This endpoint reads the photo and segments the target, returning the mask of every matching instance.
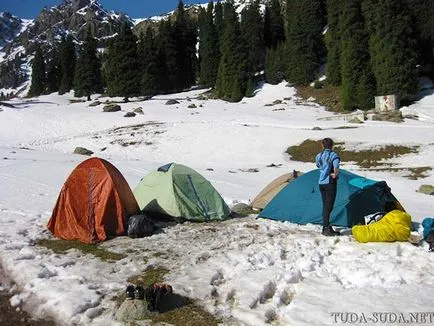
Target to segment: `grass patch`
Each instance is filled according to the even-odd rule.
[[[161,252],[154,252],[156,253],[152,253],[152,256],[156,258],[164,258],[164,259],[168,258],[166,254],[167,253]]]
[[[257,230],[259,229],[259,225],[255,224],[247,224],[243,226],[243,227],[252,229]]]
[[[65,240],[59,239],[54,240],[46,239],[41,239],[37,241],[37,245],[53,250],[56,253],[62,254],[66,253],[69,249],[76,249],[86,254],[90,254],[95,256],[99,258],[104,261],[117,260],[121,260],[127,256],[121,254],[115,253],[99,247],[97,244],[85,244],[78,241]]]
[[[379,161],[381,161],[407,154],[418,152],[418,146],[411,147],[399,145],[387,145],[381,148],[367,150],[355,151],[346,150],[343,145],[343,143],[335,143],[334,150],[338,152],[343,162],[354,162],[359,166],[363,168],[368,168],[380,166],[386,163]],[[316,154],[322,150],[321,142],[309,139],[298,145],[289,147],[286,152],[290,155],[292,160],[304,162],[314,162]]]
[[[127,279],[127,282],[137,285],[142,285],[140,286],[147,287],[155,283],[163,283],[164,281],[164,277],[170,272],[167,269],[160,266],[150,266],[145,270],[143,274],[132,276]]]
[[[385,167],[387,168],[382,168],[370,169],[373,171],[381,171],[398,172],[405,171],[409,172],[408,174],[404,175],[404,177],[412,180],[416,180],[428,177],[428,176],[425,172],[432,170],[432,168],[430,167],[418,167],[408,168],[402,167],[404,168],[389,167]]]
[[[168,323],[173,325],[184,326],[216,326],[221,323],[221,321],[208,312],[190,302],[181,308],[172,310],[167,312],[161,313],[152,318],[152,322],[163,322]]]
[[[359,127],[357,126],[338,126],[340,127],[332,128],[337,130],[346,129],[354,129]]]
[[[329,86],[325,85],[325,86],[321,88],[317,88],[308,86],[301,87],[297,87],[297,95],[301,97],[302,99],[306,100],[311,97],[315,97],[315,102],[325,107],[330,111],[337,112],[345,112],[342,105],[341,94],[340,87]]]

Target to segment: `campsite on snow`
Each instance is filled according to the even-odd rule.
[[[414,171],[431,164],[434,153],[432,132],[434,96],[427,96],[415,104],[401,109],[404,115],[418,115],[419,119],[406,119],[401,123],[370,121],[355,125],[342,119],[321,119],[334,115],[315,103],[298,99],[293,88],[283,83],[275,86],[265,84],[255,96],[236,103],[202,99],[203,90],[157,97],[147,101],[122,104],[122,111],[113,113],[102,112],[101,106],[89,107],[90,102],[70,103],[72,96],[51,94],[34,99],[18,99],[9,101],[15,108],[3,107],[1,123],[1,209],[1,263],[8,277],[14,281],[12,305],[30,311],[34,317],[93,325],[113,323],[119,302],[128,284],[169,283],[175,294],[192,300],[208,313],[229,324],[260,325],[272,320],[282,325],[333,324],[331,312],[355,312],[368,314],[374,311],[405,313],[428,311],[432,308],[432,266],[434,259],[423,240],[417,246],[409,242],[380,242],[363,244],[355,241],[350,228],[341,228],[344,236],[331,238],[322,236],[320,226],[315,224],[297,224],[260,218],[256,214],[213,222],[168,223],[152,236],[141,238],[122,236],[102,242],[89,252],[87,247],[67,243],[58,248],[47,225],[63,185],[79,164],[86,161],[86,156],[71,154],[79,145],[94,151],[93,157],[100,157],[114,165],[126,179],[133,192],[142,178],[166,163],[176,162],[192,168],[209,181],[230,208],[239,203],[248,204],[272,180],[294,170],[306,173],[315,169],[313,162],[293,161],[285,151],[288,146],[298,146],[308,139],[318,140],[326,135],[334,138],[348,150],[376,149],[392,144],[417,147],[417,152],[389,158],[385,168],[364,168],[350,161],[342,161],[342,168],[371,180],[386,181],[392,192],[412,218],[414,235],[423,234],[419,223],[434,211],[432,196],[417,191],[422,184],[434,184],[434,177],[428,168],[420,178]],[[144,114],[135,116],[134,122],[122,116],[139,106],[143,108]],[[268,104],[282,98],[291,98],[278,106],[286,110],[275,111]],[[178,98],[177,107],[165,105],[168,98]],[[202,105],[200,109],[188,109],[191,103]]]
[[[0,325],[169,325],[180,326],[345,325],[434,325],[434,88],[433,9],[423,0],[375,1],[275,0],[237,0],[185,6],[181,0],[173,13],[143,19],[105,9],[98,0],[62,0],[57,6],[45,7],[35,19],[24,19],[0,11]],[[329,225],[323,207],[325,185],[337,188]]]

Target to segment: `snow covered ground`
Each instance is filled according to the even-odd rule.
[[[294,90],[283,83],[276,86],[264,85],[255,97],[236,103],[196,99],[204,90],[155,97],[149,101],[121,104],[122,112],[102,113],[102,106],[88,107],[89,102],[71,103],[72,96],[54,94],[33,99],[18,99],[7,102],[15,108],[1,106],[0,116],[0,262],[8,276],[16,282],[11,304],[28,310],[37,318],[49,317],[64,325],[114,325],[115,302],[111,299],[124,291],[128,277],[139,274],[150,265],[164,266],[170,270],[166,280],[177,293],[196,299],[205,309],[235,325],[340,325],[351,318],[378,317],[358,324],[401,325],[384,319],[394,315],[373,315],[373,313],[391,313],[408,319],[417,312],[431,313],[422,324],[434,326],[434,254],[427,252],[426,244],[418,247],[408,243],[358,244],[350,235],[334,238],[321,237],[319,225],[302,226],[251,217],[216,223],[175,225],[149,238],[135,239],[120,237],[102,244],[105,249],[129,255],[118,262],[105,262],[74,250],[62,255],[35,245],[36,240],[51,237],[46,225],[62,185],[74,167],[87,157],[71,154],[77,146],[85,147],[111,162],[122,172],[133,189],[144,175],[166,163],[175,162],[190,166],[209,179],[230,205],[239,202],[248,203],[272,179],[294,169],[305,171],[313,169],[315,164],[291,161],[284,152],[289,146],[298,144],[307,139],[330,137],[350,148],[371,148],[387,144],[420,145],[418,153],[391,159],[396,167],[434,167],[434,94],[401,111],[419,116],[419,120],[407,119],[402,124],[374,121],[353,125],[341,120],[317,120],[333,115],[317,104],[296,99]],[[434,216],[434,197],[415,192],[423,184],[434,184],[434,170],[429,171],[426,179],[408,180],[405,172],[367,171],[343,161],[343,168],[376,180],[386,180],[415,222],[421,222],[425,216]],[[128,119],[123,114],[141,106],[144,113]],[[180,104],[164,105],[171,98],[177,98]],[[259,169],[258,173],[244,172],[251,168]],[[281,100],[283,104],[268,106],[276,100]],[[272,163],[281,167],[266,167]],[[350,125],[357,128],[338,128]]]

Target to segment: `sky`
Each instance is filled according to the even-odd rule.
[[[359,124],[351,123],[312,101],[298,99],[295,89],[283,82],[277,85],[263,84],[254,97],[235,103],[206,98],[206,89],[156,96],[149,100],[123,103],[121,98],[92,97],[92,101],[119,101],[122,112],[102,113],[104,104],[89,107],[90,102],[77,102],[72,93],[46,95],[36,98],[18,98],[7,102],[15,107],[0,106],[0,262],[7,276],[14,281],[13,295],[10,302],[15,308],[28,309],[34,317],[52,318],[60,324],[71,325],[116,326],[117,298],[124,292],[130,277],[142,275],[148,267],[159,266],[170,270],[163,280],[172,285],[175,293],[193,299],[209,312],[227,321],[226,325],[281,326],[344,325],[349,313],[373,319],[373,313],[390,313],[382,318],[411,318],[411,313],[428,312],[432,322],[408,323],[404,325],[434,324],[434,254],[429,252],[427,243],[416,246],[408,242],[358,244],[348,229],[338,238],[322,237],[320,225],[299,225],[250,216],[209,223],[186,223],[169,226],[149,237],[136,239],[120,236],[101,244],[101,249],[126,255],[123,260],[105,261],[73,249],[59,255],[37,244],[40,239],[55,239],[46,226],[65,180],[77,165],[89,157],[72,154],[76,146],[86,147],[118,168],[133,190],[144,176],[169,162],[181,163],[194,169],[208,179],[229,205],[249,202],[273,179],[294,169],[305,172],[315,169],[314,162],[298,162],[290,159],[285,150],[308,139],[319,140],[327,136],[351,149],[370,149],[391,144],[418,146],[418,152],[391,158],[377,169],[365,169],[352,162],[342,161],[341,168],[373,180],[385,180],[415,223],[434,214],[434,197],[416,191],[423,184],[434,185],[434,170],[427,170],[425,178],[415,180],[407,177],[409,167],[434,167],[434,93],[401,110],[404,116],[414,116],[401,123],[368,120]],[[139,107],[143,113],[129,119],[124,115]],[[166,105],[167,99],[177,99],[178,105]],[[0,290],[9,289],[0,276]]]
[[[166,13],[175,9],[178,3],[178,0],[99,0],[106,10],[113,10],[126,13],[133,18],[145,18]],[[61,4],[61,0],[0,0],[0,12],[9,12],[21,18],[35,19],[44,6],[51,6]],[[189,4],[206,3],[209,1],[201,0],[184,0],[184,4]]]

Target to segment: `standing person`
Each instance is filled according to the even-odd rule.
[[[330,215],[334,205],[337,191],[337,182],[339,171],[340,158],[338,154],[333,151],[333,140],[330,138],[323,138],[322,143],[323,151],[317,154],[316,159],[316,166],[320,169],[319,183],[319,187],[321,194],[323,206],[322,217],[323,215],[323,225],[322,234],[325,236],[333,236],[341,234],[334,230],[330,223]]]

